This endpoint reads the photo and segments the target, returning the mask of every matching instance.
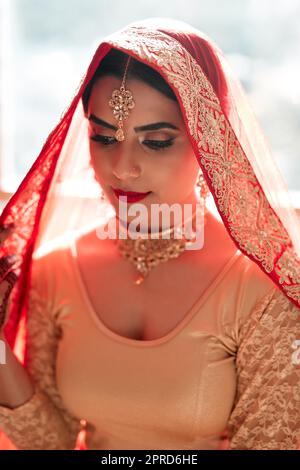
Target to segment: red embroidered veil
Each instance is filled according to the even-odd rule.
[[[285,184],[277,168],[267,143],[248,103],[240,83],[234,76],[226,59],[218,47],[205,34],[182,22],[159,17],[129,24],[123,29],[103,39],[98,47],[70,105],[64,112],[59,122],[47,139],[38,157],[2,213],[0,223],[15,223],[14,231],[2,246],[0,255],[11,253],[18,254],[21,270],[19,278],[13,292],[4,332],[8,342],[21,360],[25,363],[26,339],[26,309],[33,252],[43,243],[70,230],[77,229],[95,221],[95,216],[105,218],[112,215],[110,206],[99,199],[100,187],[96,184],[89,160],[87,121],[84,116],[81,97],[84,90],[102,59],[112,47],[121,50],[157,70],[165,79],[176,94],[195,154],[208,185],[215,205],[230,236],[240,250],[261,268],[281,289],[295,305],[300,306],[300,227]],[[207,79],[214,76],[214,84]]]

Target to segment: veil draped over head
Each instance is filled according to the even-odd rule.
[[[5,330],[7,340],[21,360],[26,364],[26,313],[32,257],[37,248],[66,232],[76,230],[95,223],[95,219],[104,221],[114,213],[109,203],[100,200],[100,186],[95,181],[90,162],[87,127],[88,123],[83,111],[82,94],[105,55],[113,48],[120,50],[158,71],[170,86],[176,95],[195,155],[211,193],[213,201],[229,235],[240,250],[264,271],[295,305],[300,306],[300,225],[290,200],[288,191],[240,84],[234,76],[226,59],[218,47],[204,34],[187,24],[172,19],[154,18],[133,23],[103,39],[96,51],[70,105],[64,112],[59,122],[47,139],[39,155],[18,189],[6,206],[1,217],[1,224],[15,223],[15,228],[1,248],[1,255],[17,254],[20,266],[20,275],[12,293]],[[214,83],[210,82],[208,77],[214,77]]]

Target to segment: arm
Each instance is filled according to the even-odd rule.
[[[236,361],[237,375],[237,392],[234,406],[229,420],[228,427],[230,444],[229,450],[239,449],[264,450],[297,450],[300,443],[300,356],[296,349],[296,341],[300,341],[300,310],[275,286],[256,306],[247,320],[239,329],[238,340],[238,349]]]
[[[16,357],[6,341],[3,333],[0,329],[0,336],[1,346],[5,352],[5,365],[1,361],[0,370],[0,405],[6,406],[12,408],[19,406],[31,398],[34,391],[31,381],[27,372]]]
[[[18,400],[14,399],[14,404],[22,402],[27,393],[28,398],[26,402],[12,408],[5,403],[0,406],[0,426],[9,439],[13,442],[18,449],[46,450],[51,449],[74,449],[78,433],[80,429],[80,420],[72,416],[65,408],[56,387],[55,372],[56,352],[60,333],[55,323],[55,316],[50,303],[42,293],[33,285],[29,297],[28,314],[28,329],[26,371],[21,370],[22,366],[15,357],[11,359],[17,373],[14,377],[14,370],[10,375],[10,386],[13,390],[19,386],[23,377],[29,377],[33,388],[22,393]],[[9,367],[7,363],[0,368]],[[14,353],[8,352],[9,356]]]

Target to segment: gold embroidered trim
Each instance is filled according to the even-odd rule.
[[[196,156],[212,192],[221,215],[226,219],[229,231],[242,250],[259,262],[267,273],[275,272],[288,296],[300,303],[300,262],[292,248],[287,249],[292,244],[289,235],[269,203],[259,184],[253,169],[221,108],[220,102],[205,74],[192,56],[182,47],[180,43],[162,32],[141,26],[133,26],[110,36],[106,43],[130,54],[156,68],[174,88],[178,95],[182,104],[191,136],[198,151]],[[286,259],[295,259],[292,269],[288,268]],[[283,271],[285,276],[283,281]]]

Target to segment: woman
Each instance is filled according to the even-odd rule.
[[[132,24],[102,41],[72,103],[46,142],[38,158],[2,215],[1,224],[16,224],[3,243],[4,279],[18,267],[18,277],[2,327],[2,339],[7,344],[7,360],[1,370],[2,392],[0,398],[0,426],[18,449],[71,449],[75,448],[107,449],[297,449],[300,442],[300,371],[299,348],[300,262],[299,223],[290,204],[279,198],[288,195],[241,89],[220,50],[208,38],[190,26],[174,20],[152,19]],[[206,233],[200,249],[187,249],[193,241],[175,236],[179,227],[174,215],[169,225],[149,217],[155,203],[192,207],[190,220],[195,233]],[[130,209],[139,201],[147,216],[138,224],[143,240],[134,241],[122,235],[133,233],[134,213]],[[205,203],[209,188],[220,217],[215,217]],[[18,255],[11,268],[9,254]],[[151,228],[159,240],[148,237]],[[199,226],[197,208],[202,209]],[[110,236],[114,226],[116,238]],[[171,236],[162,240],[163,232]]]

